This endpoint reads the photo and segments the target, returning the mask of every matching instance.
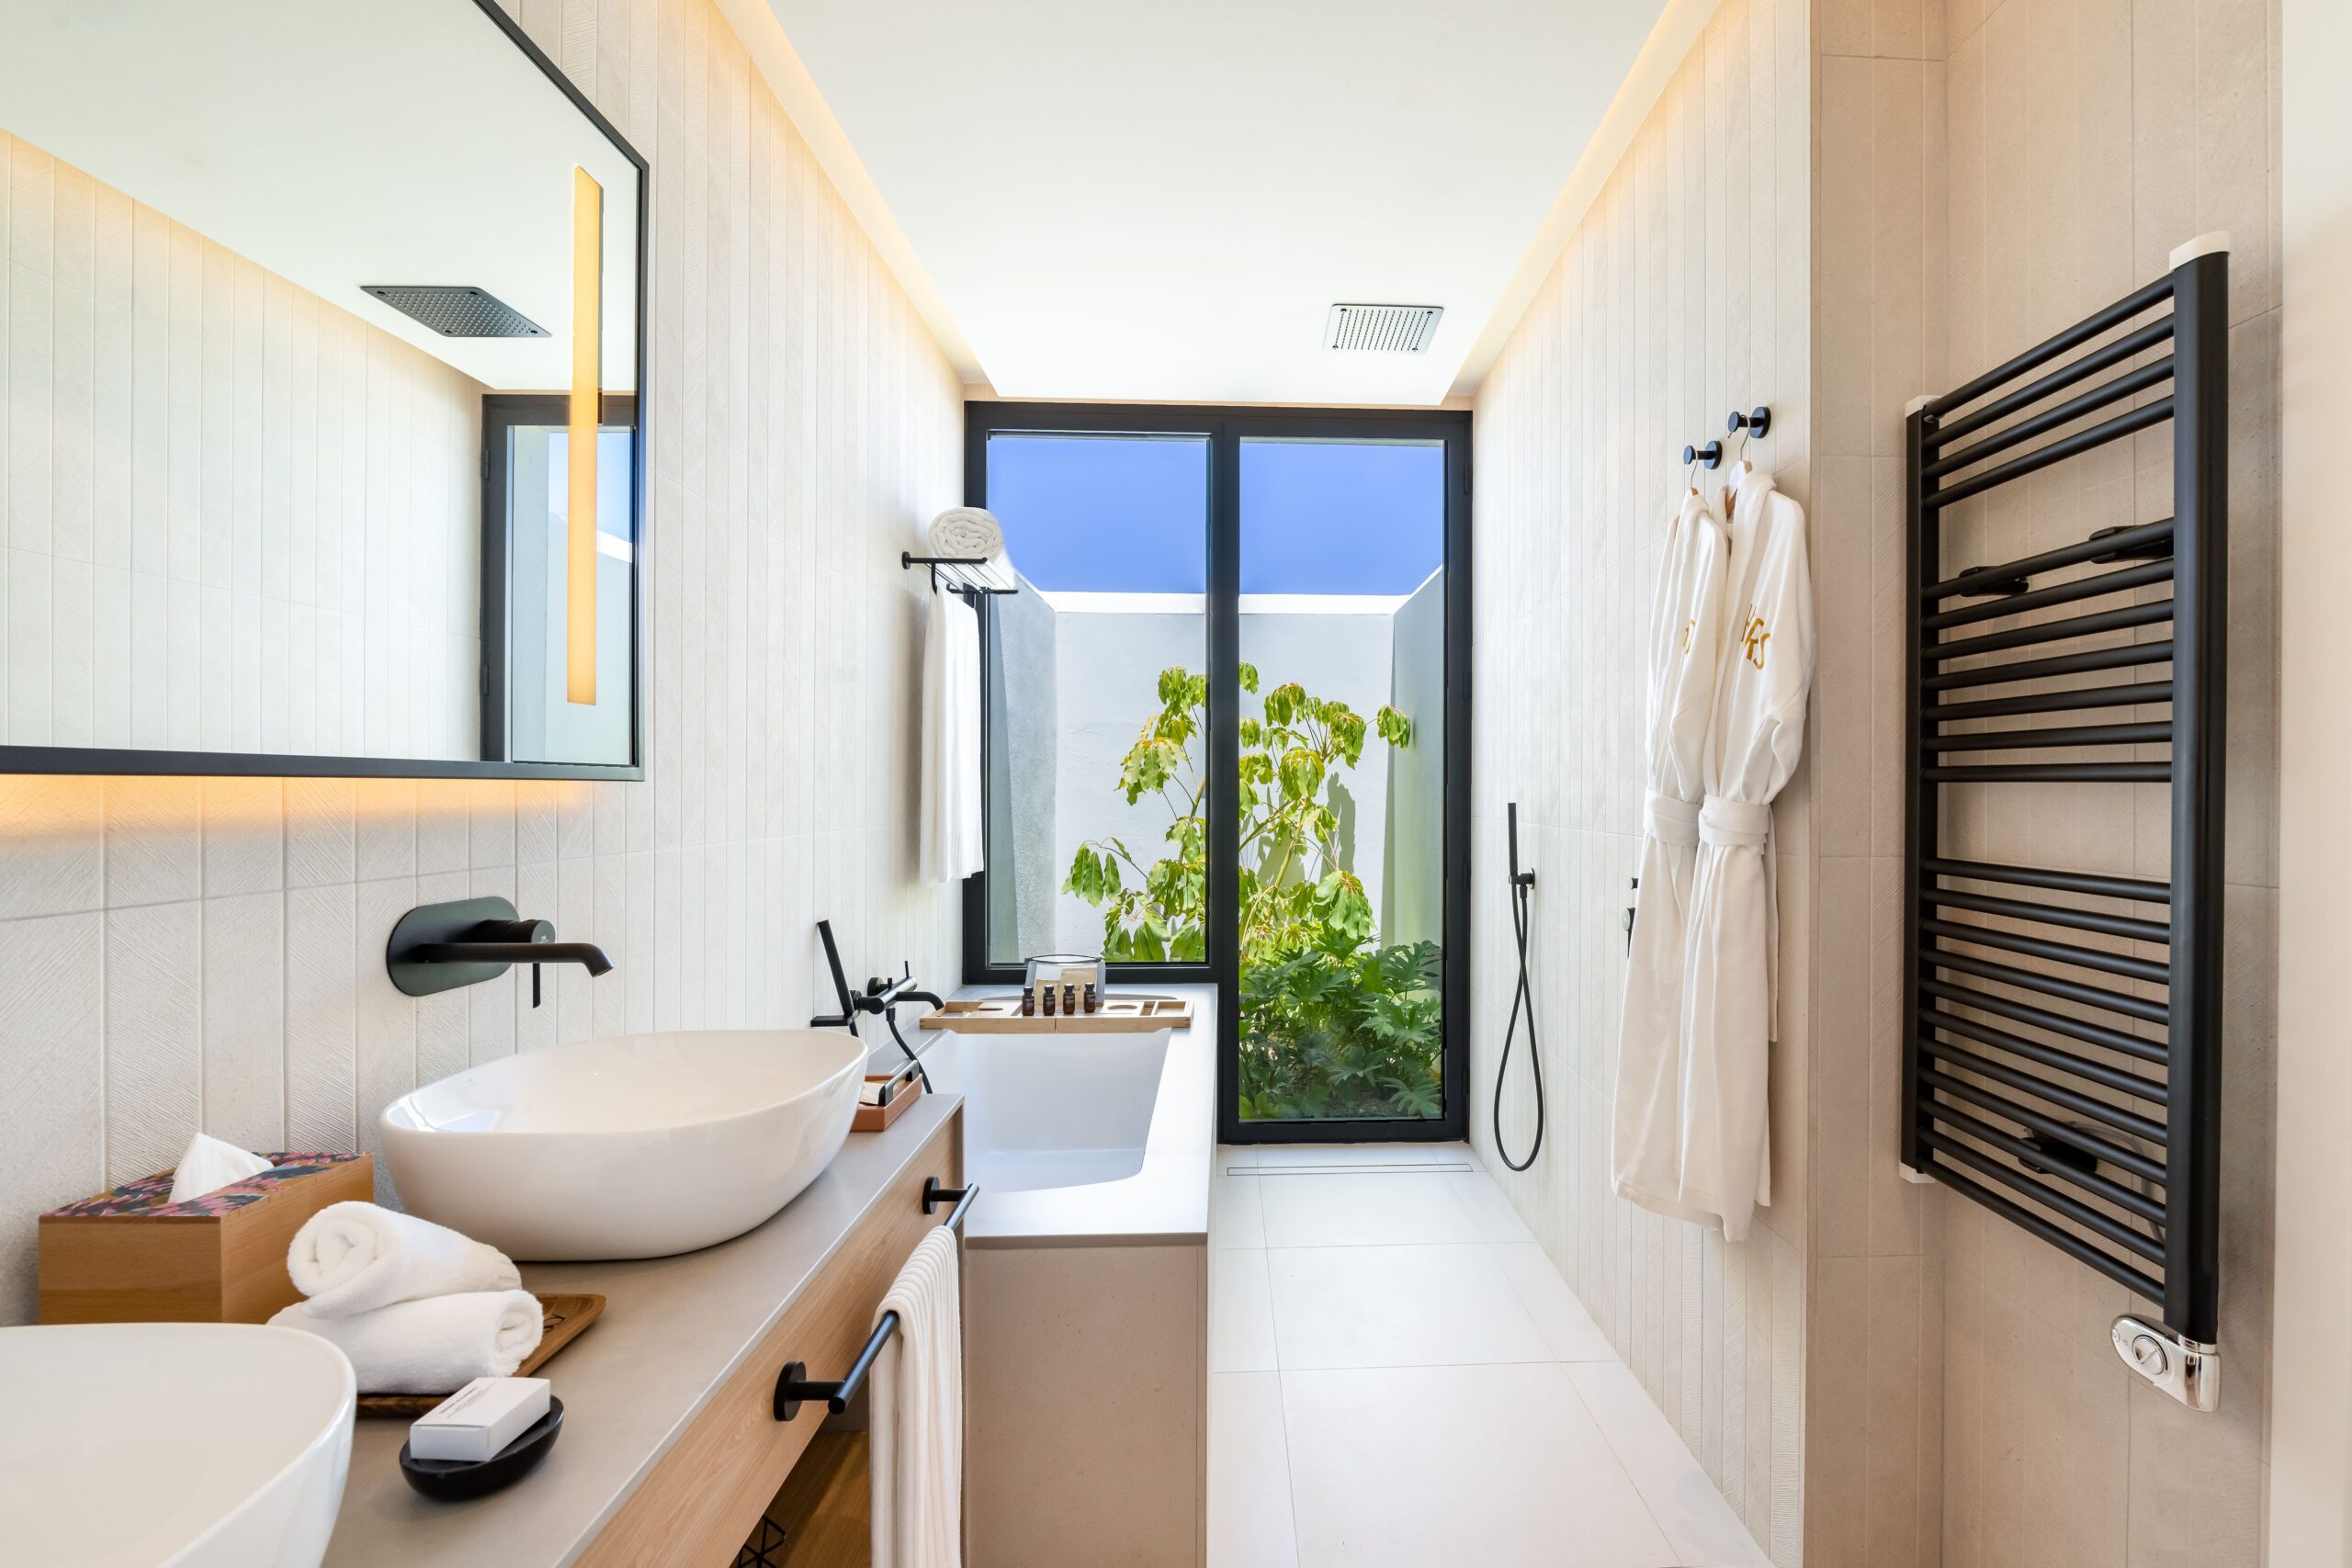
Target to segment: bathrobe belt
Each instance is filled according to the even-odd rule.
[[[1701,807],[1694,803],[1651,792],[1645,797],[1649,835],[1661,845],[1695,846],[1700,842]]]
[[[1710,795],[1696,813],[1699,841],[1718,846],[1761,848],[1767,843],[1771,825],[1770,805],[1735,800]]]

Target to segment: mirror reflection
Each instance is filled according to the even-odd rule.
[[[0,318],[6,480],[0,494],[0,768],[6,771],[508,773],[632,777],[639,762],[640,243],[645,165],[487,6],[472,0],[17,0],[0,12]]]

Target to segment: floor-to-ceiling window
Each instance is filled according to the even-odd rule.
[[[1015,979],[1023,957],[1048,952],[1102,953],[1119,985],[1213,980],[1220,989],[1220,1135],[1238,1142],[1461,1136],[1466,1125],[1467,514],[1466,418],[1458,414],[1327,413],[975,403],[968,407],[967,496],[1001,520],[1021,592],[989,601],[986,647],[989,866],[967,897],[967,978]]]

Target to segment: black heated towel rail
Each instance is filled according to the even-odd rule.
[[[2117,1318],[2112,1338],[2126,1362],[2190,1407],[2211,1410],[2218,1397],[2218,1249],[2226,557],[2227,244],[2215,235],[2176,251],[2169,274],[1951,392],[1914,402],[1907,422],[1908,601],[1902,1160],[1912,1179],[1946,1185],[2144,1298],[2157,1312]],[[1948,785],[2164,784],[2169,818],[2168,881],[1947,854]],[[2170,423],[2172,515],[1997,564],[1947,567],[1943,526],[1951,511],[2058,463]]]

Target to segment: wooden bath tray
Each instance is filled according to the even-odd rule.
[[[1098,1033],[1150,1032],[1170,1029],[1188,1029],[1193,1021],[1193,1004],[1184,998],[1107,997],[1095,1013],[1023,1016],[1018,994],[1008,996],[951,1001],[920,1020],[922,1029],[972,1033]]]
[[[605,1295],[591,1294],[537,1294],[543,1315],[543,1337],[512,1375],[519,1377],[535,1376],[540,1367],[595,1321],[607,1303]],[[356,1397],[357,1416],[413,1418],[427,1414],[444,1401],[449,1394],[362,1393]]]

